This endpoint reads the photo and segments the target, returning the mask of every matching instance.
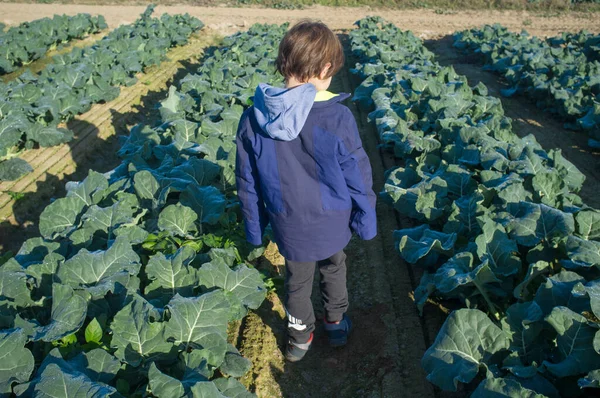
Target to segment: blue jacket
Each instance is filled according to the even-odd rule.
[[[294,261],[316,261],[325,259],[343,249],[348,244],[353,230],[361,239],[368,240],[376,236],[377,228],[375,208],[376,196],[372,189],[372,173],[369,160],[363,148],[355,120],[350,110],[339,102],[348,98],[349,94],[333,95],[327,92],[317,93],[313,84],[306,84],[290,89],[277,88],[262,84],[256,90],[254,105],[245,111],[238,126],[237,143],[236,178],[238,193],[245,222],[246,237],[251,244],[260,245],[266,225],[270,222],[280,253],[287,259]],[[319,101],[323,95],[328,99]]]

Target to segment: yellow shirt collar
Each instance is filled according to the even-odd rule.
[[[318,102],[327,101],[339,95],[337,94],[335,94],[325,90],[321,91],[318,91],[315,97],[315,100],[313,101]]]

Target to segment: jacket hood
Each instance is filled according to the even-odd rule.
[[[262,83],[257,87],[254,98],[254,114],[257,121],[262,130],[272,138],[285,141],[290,141],[296,138],[302,130],[314,102],[315,98],[317,92],[315,86],[309,83],[292,88],[281,88],[275,87]]]

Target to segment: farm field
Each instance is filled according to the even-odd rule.
[[[188,12],[207,25],[181,46],[169,49],[165,60],[136,74],[137,83],[123,88],[115,99],[100,103],[66,123],[76,138],[67,144],[25,151],[22,155],[35,170],[14,182],[0,182],[0,255],[10,250],[18,255],[0,266],[1,344],[17,344],[19,375],[0,373],[0,393],[12,387],[22,396],[33,391],[53,395],[52,377],[62,376],[66,389],[82,387],[109,395],[140,396],[145,389],[158,397],[187,396],[246,397],[246,388],[260,397],[391,397],[459,397],[512,390],[516,397],[535,391],[543,396],[580,396],[599,387],[600,362],[593,336],[600,327],[596,298],[600,263],[600,199],[600,150],[588,147],[586,134],[565,129],[563,120],[540,109],[525,96],[501,97],[501,91],[509,86],[501,77],[484,70],[482,61],[453,47],[455,32],[497,22],[516,32],[525,27],[533,35],[552,36],[585,28],[599,34],[597,20],[587,17],[539,17],[513,12],[486,12],[443,15],[421,10],[385,11],[386,21],[417,35],[404,34],[374,19],[363,19],[357,28],[351,24],[374,10],[316,7],[298,11],[158,6],[155,14]],[[375,192],[385,192],[377,206],[379,235],[369,243],[353,239],[348,247],[350,312],[356,326],[351,343],[341,351],[328,348],[320,330],[308,356],[297,365],[283,362],[284,328],[280,286],[284,262],[274,243],[257,252],[243,244],[232,184],[232,138],[237,119],[258,81],[280,81],[267,67],[284,26],[251,26],[255,23],[279,23],[317,15],[339,31],[348,62],[334,79],[330,91],[355,93],[355,101],[348,101],[372,165]],[[103,14],[110,28],[133,21],[145,8],[133,6],[72,6],[0,3],[1,22],[12,24],[58,12]],[[454,312],[449,319],[485,343],[461,342],[454,360],[443,366],[444,336],[457,340],[450,326],[443,326],[451,311],[463,308],[467,300],[473,309]],[[535,211],[561,218],[549,231],[531,233],[519,224],[525,217],[539,224]],[[69,314],[55,297],[73,300],[83,311]],[[434,277],[446,273],[460,286],[449,289]],[[434,201],[414,207],[408,195],[430,198],[434,191]],[[456,122],[472,124],[470,132],[450,133]],[[147,340],[137,349],[126,344],[135,342],[131,327]],[[191,313],[197,313],[200,322],[183,337]],[[322,317],[316,280],[313,298],[318,319]],[[411,239],[423,246],[417,257],[405,243]],[[584,358],[564,353],[569,347],[588,353]],[[450,102],[455,86],[467,99]],[[533,346],[536,339],[556,344],[558,348]],[[424,223],[430,231],[416,237],[414,228]],[[517,342],[535,350],[534,355],[513,347]],[[493,127],[487,135],[475,130],[488,123]],[[45,59],[29,67],[35,72],[43,70]],[[502,365],[496,361],[499,352],[510,353]],[[585,332],[583,338],[571,329],[573,322]],[[449,181],[442,196],[439,180]],[[523,296],[512,298],[517,283]],[[460,190],[455,190],[456,175],[461,175]],[[485,294],[496,295],[493,306]],[[227,282],[238,277],[240,287]],[[95,277],[99,268],[108,275]],[[513,121],[508,128],[503,114]]]
[[[179,6],[157,6],[156,13],[187,13],[200,19],[209,27],[227,35],[256,23],[271,23],[296,20],[318,16],[333,29],[349,29],[356,20],[373,14],[384,13],[388,20],[403,29],[410,30],[422,37],[437,37],[454,33],[454,32],[487,24],[499,23],[513,31],[517,32],[524,28],[534,35],[554,35],[564,31],[573,32],[584,28],[593,31],[600,29],[595,14],[577,13],[569,14],[539,13],[519,11],[471,10],[442,12],[430,9],[407,9],[378,11],[369,7],[332,7],[316,6],[298,10],[286,10],[252,7],[198,7],[183,5]],[[145,8],[141,5],[115,5],[39,4],[0,3],[2,14],[0,21],[10,25],[33,19],[50,16],[56,13],[79,13],[102,14],[111,28],[124,23],[131,23]]]

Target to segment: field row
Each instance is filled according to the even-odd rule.
[[[251,102],[257,83],[282,84],[273,67],[278,44],[288,25],[283,25],[255,25],[247,32],[230,36],[204,59],[200,67],[171,86],[167,98],[156,104],[156,123],[135,125],[118,152],[122,163],[106,174],[90,170],[83,182],[66,184],[67,195],[46,206],[39,219],[39,237],[26,240],[16,255],[0,266],[0,304],[2,308],[0,345],[16,347],[6,359],[14,370],[0,372],[0,392],[25,396],[84,390],[105,396],[138,396],[150,393],[158,397],[209,396],[243,397],[251,395],[238,380],[253,366],[231,343],[227,328],[261,305],[267,293],[264,278],[252,265],[265,251],[246,244],[235,189],[235,136],[238,119]],[[485,84],[470,86],[466,77],[438,64],[421,40],[378,18],[365,18],[349,33],[359,84],[353,99],[370,116],[383,150],[396,156],[397,166],[387,171],[381,197],[414,226],[393,232],[402,260],[419,267],[422,278],[413,295],[420,312],[432,301],[467,307],[451,313],[421,361],[430,381],[444,390],[458,389],[483,397],[493,393],[556,397],[583,395],[582,388],[600,387],[600,351],[595,341],[600,332],[600,309],[596,306],[600,261],[600,212],[586,205],[579,195],[586,177],[558,150],[545,150],[533,136],[517,137],[499,99],[489,95]],[[133,83],[134,76],[148,65],[159,63],[168,48],[186,43],[192,32],[203,26],[200,21],[182,16],[151,18],[151,8],[134,25],[117,29],[95,46],[60,56],[40,76],[26,75],[4,86],[7,96],[1,104],[4,139],[13,138],[4,154],[20,154],[19,160],[30,162],[37,171],[15,182],[1,183],[3,212],[12,202],[6,191],[19,192],[29,188],[47,171],[63,172],[68,145],[20,152],[39,139],[22,137],[43,125],[41,135],[51,140],[56,134],[70,135],[60,124],[90,108],[90,90],[100,90],[97,102],[73,148],[86,147],[112,111],[123,112],[133,95],[116,87]],[[564,36],[563,42],[548,42],[561,51],[580,51],[595,65],[593,40]],[[588,68],[579,106],[595,118],[595,72]],[[380,280],[391,292],[374,294],[392,308],[400,308],[398,290]],[[177,69],[174,65],[147,74],[151,86],[165,81]],[[189,58],[196,47],[188,46],[171,52],[177,58]],[[356,273],[369,280],[373,269],[364,263]],[[48,77],[48,73],[63,74],[57,90]],[[56,104],[38,105],[49,95],[58,95]],[[74,98],[60,98],[59,90],[68,86]],[[405,354],[411,358],[422,347],[417,343]],[[400,347],[400,334],[386,340]],[[510,63],[514,67],[523,54],[512,55]],[[388,276],[406,284],[394,270]],[[124,56],[133,50],[139,59]]]
[[[172,16],[165,14],[160,18],[152,18],[153,7],[151,5],[134,24],[119,26],[93,45],[83,48],[74,48],[70,53],[58,54],[37,76],[27,71],[14,80],[0,84],[2,95],[0,102],[0,181],[14,181],[33,171],[33,167],[18,155],[25,149],[31,149],[35,146],[51,147],[73,140],[73,132],[64,126],[77,115],[87,112],[94,103],[111,101],[119,96],[121,86],[130,86],[136,82],[135,75],[149,66],[160,64],[169,48],[187,43],[188,37],[203,26],[199,20],[185,15]]]
[[[564,34],[559,37],[552,37],[545,40],[530,36],[524,31],[519,34],[511,32],[499,25],[495,25],[456,33],[454,47],[479,55],[486,64],[486,69],[497,72],[503,76],[510,85],[507,89],[502,90],[502,95],[509,97],[518,94],[525,94],[533,100],[537,106],[566,120],[565,128],[586,131],[590,136],[589,145],[600,149],[600,61],[600,36],[583,31],[577,34]]]
[[[92,170],[81,183],[68,183],[66,197],[54,201],[42,211],[39,223],[41,237],[27,240],[16,255],[0,267],[3,313],[1,342],[17,348],[12,350],[10,371],[0,372],[3,391],[20,395],[54,394],[56,389],[74,392],[82,388],[105,396],[140,395],[149,392],[158,397],[203,396],[246,396],[245,388],[234,378],[246,373],[250,365],[227,340],[228,323],[243,318],[249,308],[257,308],[267,293],[260,273],[241,262],[254,259],[263,251],[247,246],[241,233],[239,207],[232,193],[235,126],[255,84],[253,79],[270,80],[275,78],[269,68],[284,27],[258,27],[226,39],[220,52],[213,53],[196,72],[181,79],[181,93],[173,88],[160,107],[160,119],[156,126],[136,125],[118,153],[124,161],[114,170],[103,175]],[[237,78],[224,80],[223,65]]]
[[[376,18],[359,20],[359,28],[351,33],[354,52],[362,62],[355,70],[364,80],[354,96],[363,106],[376,108],[370,116],[376,124],[382,144],[394,151],[402,166],[389,171],[383,197],[403,216],[415,220],[419,226],[394,232],[398,249],[405,260],[426,270],[415,293],[415,300],[421,311],[430,297],[459,300],[469,309],[454,311],[421,361],[430,381],[446,390],[456,390],[458,383],[469,383],[475,379],[481,367],[497,369],[474,388],[474,397],[517,390],[519,395],[536,393],[551,396],[580,393],[580,387],[596,387],[594,376],[600,366],[600,354],[592,348],[594,335],[598,325],[594,298],[600,262],[600,212],[585,205],[577,195],[585,178],[558,150],[544,151],[532,136],[520,138],[514,133],[498,99],[487,95],[487,88],[481,83],[473,87],[450,67],[441,67],[418,38]],[[577,333],[586,329],[586,338]]]

